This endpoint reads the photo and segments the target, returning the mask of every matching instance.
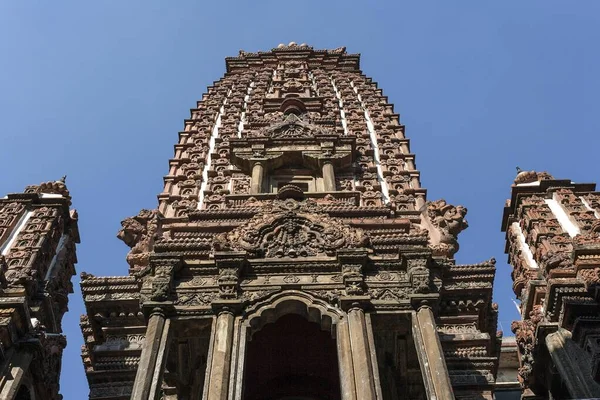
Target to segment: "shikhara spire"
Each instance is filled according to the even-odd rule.
[[[360,72],[359,55],[347,53],[345,48],[318,51],[307,45],[291,43],[265,52],[240,52],[237,57],[226,58],[226,75],[209,88],[180,131],[157,210],[142,210],[139,215],[124,220],[118,236],[132,249],[127,257],[129,277],[81,277],[88,315],[81,320],[86,342],[83,353],[92,399],[182,399],[281,399],[289,397],[374,400],[403,398],[493,398],[501,340],[496,331],[497,307],[491,302],[495,260],[471,265],[456,265],[453,257],[458,248],[457,235],[467,227],[465,207],[449,205],[443,200],[428,202],[400,119],[375,83]]]
[[[79,240],[77,211],[70,209],[71,198],[64,179],[29,186],[21,193],[12,193],[0,199],[0,398],[10,400],[25,400],[40,399],[57,400],[63,397],[58,393],[62,354],[67,342],[63,334],[62,319],[68,308],[68,295],[73,292],[71,279],[75,272],[74,265],[77,261],[75,247]]]
[[[556,179],[546,172],[526,171],[519,169],[512,188],[511,199],[506,202],[501,230],[506,231],[506,251],[512,268],[513,290],[520,302],[521,321],[513,321],[511,328],[515,334],[520,356],[519,380],[524,388],[524,398],[600,398],[600,309],[599,305],[600,271],[600,194],[595,191],[595,185]]]
[[[420,187],[419,176],[402,126],[387,99],[373,81],[362,74],[359,68],[359,55],[345,53],[345,48],[330,50],[316,50],[306,45],[297,45],[292,42],[287,46],[281,45],[269,52],[250,53],[241,51],[239,57],[226,58],[227,74],[210,88],[186,122],[167,176],[163,193],[159,195],[161,212],[167,217],[185,216],[191,209],[226,209],[232,206],[231,195],[239,202],[247,195],[254,195],[251,183],[254,163],[261,162],[262,168],[260,193],[276,195],[275,187],[284,181],[274,176],[285,172],[283,166],[302,166],[306,175],[307,192],[340,191],[359,193],[355,205],[378,206],[389,204],[414,209],[415,204],[424,204],[426,191]],[[293,140],[294,136],[304,136],[304,148],[285,146],[284,139]],[[245,163],[236,163],[235,157],[241,145],[249,155]],[[282,143],[265,149],[262,142],[277,139]],[[322,163],[334,165],[334,171],[322,173]],[[315,160],[306,166],[298,161],[307,157]],[[307,178],[311,171],[317,172],[312,180]],[[295,121],[290,120],[290,115],[297,116]]]

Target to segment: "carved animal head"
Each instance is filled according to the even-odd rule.
[[[160,216],[157,210],[149,210],[143,209],[137,216],[124,219],[121,223],[122,227],[120,231],[118,232],[117,237],[130,247],[134,247],[139,242],[146,236],[148,235],[150,230],[156,230],[156,225]]]
[[[127,245],[130,247],[134,247],[141,237],[145,232],[145,226],[143,225],[134,218],[127,218],[121,222],[122,228],[118,233],[117,236],[120,239]]]

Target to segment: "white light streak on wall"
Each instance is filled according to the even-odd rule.
[[[0,255],[7,255],[9,251],[13,245],[16,239],[20,232],[21,232],[33,213],[33,211],[27,211],[22,215],[14,229],[11,234],[5,242],[0,248]]]
[[[377,178],[381,186],[384,203],[389,203],[389,192],[388,188],[387,183],[383,177],[383,173],[380,162],[379,150],[377,140],[375,129],[366,106],[357,90],[352,81],[350,84],[354,91],[357,95],[359,101],[364,111],[364,115],[367,123],[367,126],[374,151],[374,157],[375,163],[377,170]]]
[[[241,138],[244,126],[247,106],[254,86],[254,82],[251,82],[248,88],[246,96],[244,97],[244,101],[242,109],[241,117],[240,118],[240,122],[238,126],[238,138]]]
[[[580,233],[579,228],[572,222],[560,203],[556,198],[556,194],[553,194],[553,199],[545,199],[546,204],[547,204],[557,219],[563,230],[567,232],[571,238]]]
[[[538,269],[539,267],[533,256],[533,255],[529,246],[526,242],[525,237],[522,231],[518,222],[513,222],[512,225],[513,230],[517,232],[518,241],[521,252],[526,257],[524,257],[529,267],[534,269]]]
[[[224,108],[227,103],[227,101],[233,90],[230,89],[220,108],[210,137],[209,144],[209,149],[205,165],[202,172],[202,177],[203,179],[201,184],[198,205],[198,209],[201,209],[203,204],[204,198],[204,192],[206,189],[208,178],[208,171],[210,167],[211,163],[212,154],[214,150],[215,144],[215,140],[219,134],[219,128],[221,124],[221,118],[224,112]]]
[[[331,81],[335,93],[338,100],[338,106],[339,104],[341,122],[344,130],[344,135],[348,135],[347,123],[345,115],[345,112],[343,108],[343,101],[341,97],[341,95],[335,84],[335,82],[332,78]]]

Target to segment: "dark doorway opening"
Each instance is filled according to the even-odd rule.
[[[290,314],[279,318],[276,322],[265,325],[261,330],[255,333],[247,346],[246,362],[244,376],[244,400],[272,400],[291,399],[314,400],[337,400],[341,399],[336,344],[330,332],[323,331],[317,323],[313,323],[296,314]]]

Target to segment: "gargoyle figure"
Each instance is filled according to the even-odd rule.
[[[458,244],[457,237],[460,232],[469,226],[465,218],[468,210],[462,206],[454,206],[447,204],[445,200],[441,199],[433,202],[428,202],[426,206],[427,215],[432,225],[440,231],[439,240],[429,246],[439,255],[445,254],[452,257],[458,250]]]
[[[143,209],[137,216],[133,217],[127,218],[121,222],[122,228],[116,236],[132,249],[126,257],[132,271],[138,271],[148,266],[149,256],[153,249],[155,241],[158,237],[161,226],[162,215],[156,210],[149,210]]]
[[[447,204],[445,200],[441,199],[429,203],[427,211],[432,224],[439,228],[445,237],[441,242],[448,242],[448,241],[456,238],[460,232],[468,227],[468,224],[465,218],[468,210],[462,206],[454,206]]]

